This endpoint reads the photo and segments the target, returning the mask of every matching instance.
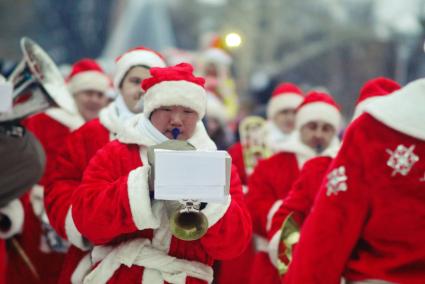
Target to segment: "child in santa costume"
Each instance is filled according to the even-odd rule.
[[[173,138],[172,130],[177,127],[180,131],[176,139],[188,141],[198,149],[207,150],[215,150],[216,146],[209,138],[201,121],[206,109],[206,93],[203,87],[204,79],[192,76],[192,65],[180,64],[174,67],[150,69],[152,77],[144,80],[142,85],[146,93],[144,99],[144,113],[132,118],[115,141],[108,144],[93,157],[85,171],[82,183],[73,194],[72,217],[78,230],[95,246],[92,252],[92,260],[95,264],[94,269],[84,278],[84,283],[180,283],[211,283],[213,279],[212,265],[215,259],[226,259],[235,257],[242,252],[250,239],[251,231],[251,221],[243,200],[241,185],[236,170],[232,169],[230,185],[230,194],[224,204],[208,203],[202,211],[207,217],[209,225],[207,233],[197,241],[183,241],[171,236],[169,222],[163,201],[151,199],[148,181],[150,168],[147,162],[147,147],[158,144]]]
[[[143,80],[150,76],[149,69],[153,67],[164,67],[165,63],[160,54],[141,46],[130,50],[117,58],[114,82],[115,87],[119,92],[119,98],[101,111],[98,118],[91,121],[72,133],[66,140],[64,149],[58,156],[56,162],[57,170],[53,173],[45,190],[44,200],[49,221],[61,237],[67,240],[72,244],[66,257],[60,278],[58,283],[79,283],[90,268],[90,257],[87,251],[91,246],[82,237],[73,223],[71,212],[71,198],[73,191],[80,185],[84,170],[92,157],[99,149],[115,138],[123,126],[125,121],[134,116],[141,108],[140,100],[142,95],[140,85]]]
[[[23,125],[36,136],[41,143],[46,154],[46,167],[43,176],[37,185],[27,194],[20,199],[21,205],[15,209],[21,212],[10,215],[11,227],[23,225],[16,230],[20,233],[14,238],[28,257],[27,260],[15,245],[8,250],[7,283],[56,283],[60,272],[65,254],[68,248],[68,244],[57,236],[48,221],[44,208],[43,201],[44,187],[48,178],[55,170],[54,161],[70,132],[81,126],[85,121],[94,117],[107,101],[104,93],[110,86],[110,80],[95,61],[88,59],[83,59],[76,63],[67,81],[67,85],[75,100],[75,106],[68,106],[73,112],[58,108],[52,108],[43,113],[32,116],[25,120]]]
[[[294,222],[296,222],[298,228],[302,227],[304,221],[309,214],[317,193],[324,178],[330,164],[338,151],[327,151],[326,155],[314,158],[305,163],[296,182],[273,217],[272,221],[272,225],[268,233],[270,242],[268,248],[270,259],[275,266],[280,269],[282,274],[286,271],[289,263],[288,257],[286,253],[289,249],[281,242],[282,226],[285,222],[289,222],[289,216],[292,216]],[[401,88],[398,83],[390,79],[382,77],[378,77],[367,81],[360,91],[360,94],[356,104],[355,114],[361,114],[365,106],[376,98],[390,94]],[[291,232],[288,231],[284,238],[290,238]],[[280,265],[278,265],[278,256],[281,256]],[[296,242],[293,239],[291,243]],[[336,147],[335,150],[340,150]]]
[[[340,151],[332,163],[319,192],[311,213],[305,222],[299,242],[284,283],[340,283],[341,277],[345,277],[347,283],[424,283],[425,275],[425,244],[423,240],[425,233],[425,211],[424,207],[425,197],[425,119],[423,106],[425,105],[425,79],[414,81],[391,95],[377,99],[364,108],[366,113],[355,120],[349,128]]]
[[[307,160],[322,155],[327,155],[327,152],[334,152],[339,146],[339,141],[336,134],[340,126],[341,118],[339,107],[329,94],[313,91],[307,95],[297,110],[296,119],[296,130],[285,144],[280,147],[281,152],[265,160],[260,161],[249,180],[249,190],[246,196],[247,204],[253,220],[253,226],[257,251],[251,277],[251,283],[279,283],[280,279],[277,271],[270,261],[267,248],[268,244],[267,236],[270,229],[273,216],[282,203],[298,176],[302,167]]]

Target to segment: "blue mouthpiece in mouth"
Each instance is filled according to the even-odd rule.
[[[177,139],[177,138],[180,134],[180,130],[177,128],[173,128],[171,132],[173,137],[173,139]]]

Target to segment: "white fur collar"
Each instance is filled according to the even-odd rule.
[[[398,131],[421,140],[425,140],[425,79],[419,79],[410,83],[403,88],[388,96],[378,98],[373,102],[366,106],[365,111],[384,124]]]
[[[141,130],[138,126],[139,118],[140,120],[143,113],[135,116],[127,121],[122,129],[118,135],[118,140],[123,143],[128,144],[136,144],[146,146],[151,146],[157,144],[149,138],[148,135],[144,135]],[[190,138],[187,142],[191,143],[196,149],[203,150],[217,150],[215,143],[211,140],[206,131],[202,121],[199,121],[196,127],[194,135]]]
[[[314,150],[303,143],[301,141],[300,135],[299,131],[294,131],[286,142],[279,147],[279,152],[288,152],[293,153],[296,155],[299,166],[301,168],[305,162],[312,158],[319,156],[324,156],[335,157],[340,147],[340,142],[336,135],[327,149],[325,149],[321,154],[317,154]]]
[[[272,120],[268,120],[266,125],[267,129],[267,133],[266,142],[268,147],[274,152],[276,152],[283,143],[287,142],[290,136],[290,134],[286,134],[281,131]]]
[[[116,135],[120,130],[123,124],[123,123],[119,118],[116,109],[115,102],[112,102],[106,107],[101,110],[99,114],[99,120],[100,122],[111,134]]]
[[[59,108],[51,108],[47,110],[44,113],[53,119],[68,127],[72,131],[77,129],[85,123],[85,121],[82,116],[78,113],[70,113],[67,111],[63,109]]]

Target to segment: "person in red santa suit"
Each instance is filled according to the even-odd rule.
[[[43,200],[44,188],[49,175],[55,171],[54,161],[70,132],[80,126],[86,121],[94,118],[107,101],[104,93],[110,86],[110,81],[96,62],[90,59],[83,59],[75,63],[67,82],[68,87],[75,100],[75,105],[71,108],[74,112],[59,108],[52,108],[42,113],[29,117],[23,122],[24,126],[36,136],[42,145],[46,154],[46,166],[43,176],[36,186],[32,188],[30,192],[17,201],[22,203],[20,207],[24,213],[20,214],[10,214],[11,225],[22,224],[18,234],[14,238],[27,256],[24,258],[21,251],[15,247],[8,250],[7,283],[56,283],[61,269],[65,254],[69,244],[59,237],[49,224],[44,208]],[[18,219],[23,216],[23,220]]]
[[[299,176],[288,195],[283,202],[273,217],[271,227],[268,233],[269,241],[268,250],[270,259],[282,276],[287,270],[291,255],[292,247],[287,248],[282,240],[285,239],[291,246],[295,244],[299,238],[293,239],[293,233],[298,234],[298,228],[302,227],[304,221],[310,213],[315,198],[329,166],[339,149],[335,147],[334,151],[326,151],[325,155],[314,158],[306,162],[301,171]],[[367,81],[362,88],[356,104],[355,113],[353,120],[363,112],[365,105],[379,97],[388,95],[399,89],[400,85],[396,82],[390,79],[383,77],[379,77]],[[292,231],[290,217],[297,224],[292,226]],[[285,231],[285,235],[281,236],[283,231]],[[282,228],[284,223],[287,228]]]
[[[303,227],[301,237],[284,283],[340,283],[342,277],[349,283],[423,283],[425,276],[425,244],[422,239],[425,234],[424,226],[425,176],[425,140],[423,107],[425,103],[425,80],[420,78],[388,96],[377,99],[365,107],[365,113],[355,120],[349,128],[340,151],[332,163],[323,182],[312,210]]]
[[[270,150],[275,151],[288,139],[295,127],[295,112],[297,107],[302,103],[304,96],[301,90],[295,84],[289,83],[281,83],[274,90],[267,106],[267,122],[266,129],[267,137],[265,143]],[[248,283],[251,276],[249,266],[250,268],[254,260],[255,252],[254,245],[250,245],[247,249],[241,256],[236,259],[221,262],[219,270],[219,284],[232,283]],[[251,173],[247,171],[244,161],[242,142],[234,143],[228,150],[233,162],[237,168],[242,181],[244,185],[248,185],[248,178]]]
[[[306,96],[301,104],[297,109],[295,131],[285,144],[280,147],[281,151],[269,158],[259,162],[248,182],[249,190],[246,196],[247,204],[252,217],[257,253],[255,257],[251,279],[251,283],[279,283],[280,279],[277,271],[269,259],[267,247],[268,245],[267,234],[271,227],[272,218],[290,190],[294,182],[299,176],[300,170],[306,161],[320,155],[324,155],[328,152],[334,152],[339,146],[339,141],[336,134],[340,126],[341,118],[339,107],[329,94],[313,91]]]
[[[60,278],[58,283],[80,283],[85,274],[90,268],[90,255],[86,252],[90,247],[78,231],[73,222],[71,212],[71,197],[74,190],[79,186],[85,169],[92,156],[101,148],[116,137],[126,121],[142,109],[140,101],[143,93],[140,87],[141,82],[150,76],[149,69],[153,67],[165,67],[165,63],[161,55],[150,49],[141,46],[130,50],[117,58],[114,82],[115,87],[119,92],[119,98],[101,111],[98,119],[94,119],[72,133],[66,140],[64,148],[56,159],[57,170],[52,175],[46,187],[44,199],[46,210],[50,223],[61,237],[69,241],[72,245],[66,257]]]
[[[273,92],[271,97],[267,105],[267,113],[266,142],[265,140],[266,145],[272,152],[276,152],[279,148],[280,145],[286,141],[295,128],[295,113],[298,106],[302,103],[304,96],[299,87],[294,84],[285,82],[278,85]],[[246,167],[244,163],[243,152],[244,150],[241,143],[239,142],[232,145],[228,150],[228,151],[232,158],[233,162],[237,168],[242,180],[247,184],[248,182],[248,178],[251,173],[247,173]]]
[[[176,138],[190,143],[200,150],[215,150],[216,146],[208,136],[201,120],[205,113],[206,105],[206,92],[204,88],[204,78],[193,77],[193,69],[191,65],[183,63],[172,67],[150,69],[152,77],[144,80],[142,86],[146,93],[144,97],[144,113],[136,116],[128,122],[116,140],[108,144],[93,157],[85,171],[82,183],[73,194],[72,207],[72,217],[78,230],[95,246],[92,252],[92,257],[95,267],[84,279],[84,283],[190,283],[211,283],[213,279],[212,265],[215,259],[226,259],[235,257],[243,251],[251,236],[251,221],[243,200],[241,185],[236,170],[232,169],[230,181],[230,194],[223,204],[209,203],[201,210],[207,217],[209,226],[205,235],[196,241],[183,241],[171,235],[169,222],[163,201],[152,199],[148,183],[148,178],[150,169],[147,159],[147,147],[175,138],[175,128],[179,130]]]

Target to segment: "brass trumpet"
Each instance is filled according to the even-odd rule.
[[[282,225],[280,242],[283,244],[284,250],[279,252],[277,263],[279,274],[283,275],[287,272],[289,264],[292,260],[293,246],[295,244],[299,241],[300,235],[300,229],[298,224],[293,218],[291,213],[285,220]]]
[[[271,156],[271,152],[266,143],[266,121],[262,117],[256,116],[248,116],[242,120],[239,126],[240,140],[242,145],[243,153],[243,159],[247,174],[250,175],[254,169],[259,160]]]
[[[177,238],[186,241],[191,241],[199,239],[208,231],[208,221],[205,215],[201,211],[201,202],[194,200],[189,200],[169,201],[165,201],[167,210],[169,214],[169,218],[171,233]],[[169,140],[162,143],[148,147],[148,162],[151,167],[151,170],[149,184],[150,188],[153,188],[155,162],[154,157],[154,149],[179,150],[195,150],[196,148],[188,142],[177,140]]]

